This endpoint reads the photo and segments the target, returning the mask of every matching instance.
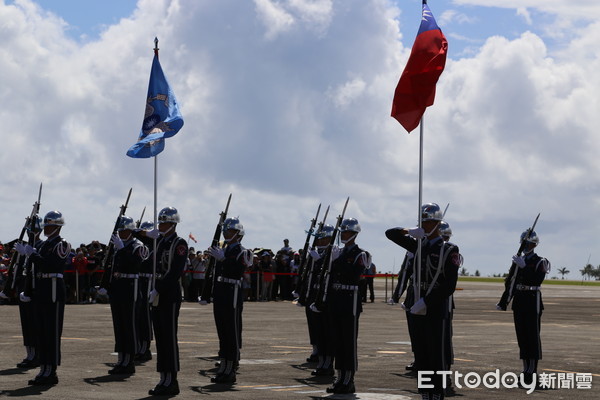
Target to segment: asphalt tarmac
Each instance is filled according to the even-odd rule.
[[[361,317],[358,342],[359,368],[355,378],[357,393],[353,395],[331,395],[325,392],[332,378],[313,378],[310,373],[314,366],[305,361],[310,353],[304,310],[288,302],[249,302],[244,305],[242,358],[236,385],[211,384],[210,379],[215,370],[214,364],[218,344],[211,307],[183,302],[179,322],[179,341],[181,364],[178,399],[346,399],[385,400],[418,399],[417,379],[406,375],[405,367],[412,359],[404,312],[400,307],[385,304],[384,280],[377,279],[376,284],[376,302],[365,304]],[[542,290],[545,308],[542,318],[543,357],[537,369],[553,379],[550,389],[533,391],[530,395],[522,388],[505,388],[501,381],[512,373],[520,373],[521,366],[511,312],[496,311],[494,306],[501,294],[502,284],[460,282],[455,294],[454,337],[455,364],[452,369],[475,380],[468,386],[464,379],[454,375],[456,399],[600,399],[600,287],[544,285]],[[62,347],[62,365],[58,368],[59,384],[51,387],[28,386],[27,381],[37,375],[37,370],[22,370],[15,367],[24,357],[17,306],[0,306],[0,397],[14,397],[48,399],[149,399],[148,390],[154,387],[159,377],[154,359],[136,367],[136,373],[128,377],[114,377],[107,373],[116,359],[110,310],[107,304],[66,305]],[[487,388],[482,382],[477,386],[476,375],[482,377],[490,372],[488,383],[498,382],[499,388]]]

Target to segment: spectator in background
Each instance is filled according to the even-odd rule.
[[[273,253],[269,250],[263,250],[260,254],[259,270],[262,275],[262,284],[261,299],[259,300],[266,301],[270,301],[272,292],[273,278],[274,278],[273,273],[275,267],[274,262],[272,259]]]
[[[72,264],[73,268],[76,273],[78,284],[74,289],[78,289],[78,295],[76,299],[76,303],[84,303],[88,297],[89,281],[87,265],[88,267],[88,260],[86,256],[88,250],[83,246],[76,250],[76,254],[72,259]]]
[[[189,298],[187,299],[191,302],[197,302],[199,297],[202,292],[205,280],[206,259],[201,251],[198,251],[195,255],[191,260],[191,264],[190,269],[192,270],[191,275],[191,279],[188,291]]]

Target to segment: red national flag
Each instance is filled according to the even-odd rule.
[[[189,238],[190,239],[196,243],[197,243],[197,241],[195,237],[193,236],[191,232],[190,231]]]
[[[438,26],[425,0],[424,0],[421,24],[417,36],[413,45],[409,59],[396,88],[393,101],[391,114],[409,133],[418,126],[426,108],[434,103],[436,84],[445,66],[448,43],[444,35]]]

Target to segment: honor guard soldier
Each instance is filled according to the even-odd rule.
[[[113,257],[108,286],[108,293],[113,323],[115,342],[115,351],[118,355],[118,362],[109,372],[109,374],[135,374],[135,364],[134,359],[137,349],[135,307],[138,294],[138,276],[142,263],[148,256],[149,250],[141,241],[133,237],[133,232],[135,228],[135,223],[131,217],[121,216],[117,228],[117,233],[110,238],[115,250]]]
[[[371,255],[362,249],[355,243],[356,237],[361,230],[359,222],[353,218],[343,220],[340,226],[340,238],[344,246],[341,252],[336,251],[337,257],[332,255],[331,273],[328,287],[327,312],[329,316],[329,324],[331,339],[334,344],[335,367],[337,371],[337,377],[332,386],[326,389],[327,393],[346,394],[355,392],[354,376],[358,367],[357,352],[357,342],[359,315],[362,311],[362,304],[359,292],[359,282],[363,272],[371,263]]]
[[[512,296],[512,307],[516,334],[520,351],[520,358],[523,363],[523,382],[530,385],[537,375],[537,365],[542,356],[540,333],[543,306],[541,292],[541,285],[551,267],[550,262],[533,251],[539,243],[539,238],[535,231],[527,230],[521,234],[520,241],[523,246],[523,255],[513,255],[513,264],[506,279],[507,290],[511,291],[508,302]],[[508,304],[501,301],[496,308],[506,310]]]
[[[450,371],[451,367],[454,363],[453,340],[452,342],[453,332],[453,316],[455,305],[453,295],[451,295],[448,304],[449,307],[448,312],[448,317],[446,320],[445,336],[446,335],[445,345],[446,357],[445,355],[446,367],[446,371]],[[445,242],[449,242],[452,235],[452,230],[450,226],[446,221],[442,221],[439,226],[440,235]],[[446,387],[445,392],[447,396],[454,394],[455,392],[450,379],[450,375],[446,375]]]
[[[457,246],[450,243],[446,243],[440,235],[439,226],[442,220],[442,212],[437,204],[429,203],[422,206],[421,210],[422,228],[393,228],[386,231],[386,237],[415,255],[413,262],[413,270],[414,290],[419,291],[420,296],[409,309],[413,317],[414,331],[413,345],[416,367],[421,371],[432,371],[431,381],[433,389],[419,389],[423,399],[443,399],[445,395],[444,386],[441,375],[436,371],[444,371],[447,366],[446,353],[444,349],[447,338],[444,332],[449,314],[449,300],[455,289],[458,276],[458,270],[463,261]],[[420,260],[418,259],[418,239],[423,239]]]
[[[43,230],[47,240],[39,243],[39,247],[35,248],[28,244],[24,245],[19,244],[16,248],[19,253],[30,257],[32,264],[27,278],[26,288],[20,295],[21,302],[33,302],[34,317],[36,324],[35,328],[38,335],[38,354],[40,366],[40,370],[37,376],[29,381],[29,385],[53,385],[58,383],[58,378],[56,372],[57,367],[61,362],[60,342],[62,333],[66,292],[63,276],[68,256],[71,250],[70,244],[61,238],[60,231],[64,223],[64,219],[60,211],[50,211],[45,216],[43,222]]]
[[[251,251],[244,248],[240,242],[245,234],[244,229],[238,218],[228,218],[223,222],[222,231],[225,244],[224,248],[213,246],[208,249],[209,253],[216,260],[213,283],[213,311],[219,342],[219,350],[218,354],[220,361],[216,376],[210,379],[215,383],[236,383],[236,370],[240,358],[243,298],[241,292],[243,275],[246,268],[252,265],[253,255]]]
[[[325,224],[321,229],[315,241],[315,249],[309,249],[308,273],[306,286],[306,295],[305,306],[310,342],[316,349],[316,354],[318,363],[315,370],[311,374],[317,376],[334,376],[333,361],[333,343],[329,334],[329,329],[328,325],[329,321],[327,310],[323,312],[314,312],[309,306],[315,302],[319,286],[318,278],[323,267],[323,254],[331,240],[334,230],[333,225]],[[312,360],[312,357],[306,361]]]
[[[39,366],[39,358],[36,350],[37,344],[37,338],[35,324],[33,305],[31,301],[25,302],[19,298],[18,302],[22,333],[24,345],[26,349],[26,356],[16,367],[26,369],[35,368]],[[17,252],[13,257],[18,257],[13,268],[9,272],[5,286],[5,290],[20,293],[25,291],[26,285],[26,281],[25,277],[31,268],[31,258],[26,257]],[[34,221],[27,226],[27,233],[29,237],[29,242],[34,244],[33,248],[39,248],[42,242],[39,237],[42,229],[39,215],[33,215]],[[8,299],[3,290],[0,294],[0,298]]]
[[[407,329],[408,331],[411,344],[411,350],[414,356],[414,346],[415,340],[414,325],[410,311],[410,308],[414,303],[413,270],[414,254],[411,252],[407,251],[400,269],[398,276],[398,282],[391,299],[392,303],[399,303],[401,298],[406,290],[406,296],[404,302],[402,303],[402,307],[406,312]],[[413,357],[413,361],[408,364],[405,368],[409,372],[406,374],[416,376],[418,370]]]
[[[139,275],[138,284],[139,291],[136,303],[136,323],[137,351],[135,357],[135,362],[145,362],[152,359],[150,344],[153,338],[151,317],[150,316],[150,305],[148,301],[148,297],[151,290],[151,285],[153,274],[153,258],[154,240],[146,236],[146,233],[154,229],[154,223],[151,221],[146,221],[141,223],[139,228],[135,230],[135,236],[149,249],[148,256],[141,264]]]
[[[152,306],[152,316],[157,352],[157,370],[160,374],[160,380],[154,389],[149,391],[149,395],[175,395],[179,393],[177,374],[180,368],[178,342],[177,337],[178,319],[182,298],[180,282],[187,260],[188,249],[186,240],[178,236],[176,232],[176,227],[180,220],[179,212],[173,207],[166,207],[161,210],[158,217],[158,228],[147,233],[149,237],[156,238],[159,233],[161,238],[156,251],[157,263],[156,269],[155,284],[149,296],[149,301]]]

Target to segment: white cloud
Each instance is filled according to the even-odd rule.
[[[532,25],[532,18],[529,12],[526,7],[518,7],[516,11],[516,13],[517,15],[522,17],[528,25]]]
[[[395,257],[399,265],[402,252],[382,235],[387,227],[414,224],[417,215],[418,133],[407,135],[389,115],[393,91],[410,51],[400,44],[399,9],[382,0],[342,2],[310,1],[140,1],[134,14],[107,28],[98,40],[79,45],[64,35],[64,22],[23,0],[15,6],[0,5],[2,42],[0,66],[3,76],[1,117],[4,122],[4,150],[0,162],[5,178],[0,185],[2,240],[14,239],[41,180],[45,183],[41,210],[60,209],[68,220],[63,234],[76,245],[94,239],[106,240],[129,187],[134,187],[129,213],[136,218],[144,206],[152,207],[152,160],[133,160],[124,155],[140,128],[152,56],[152,39],[158,35],[162,66],[182,106],[186,126],[170,140],[158,160],[159,206],[175,205],[182,214],[181,234],[193,233],[206,246],[228,194],[233,193],[231,215],[239,215],[246,228],[247,246],[278,247],[285,236],[298,248],[318,203],[332,204],[331,219],[338,214],[347,195],[351,197],[347,214],[358,218],[363,228],[359,243],[372,252],[380,270],[390,270]],[[478,268],[483,274],[505,271],[519,236],[540,210],[540,253],[549,257],[555,267],[566,266],[574,271],[574,254],[588,254],[599,227],[597,221],[581,218],[581,207],[587,216],[600,214],[600,204],[597,200],[600,140],[596,134],[598,123],[599,52],[594,41],[600,33],[600,24],[594,23],[574,31],[575,38],[552,55],[541,37],[525,31],[513,41],[497,35],[458,59],[449,59],[438,86],[437,103],[426,112],[424,200],[451,204],[447,215],[471,273]]]

